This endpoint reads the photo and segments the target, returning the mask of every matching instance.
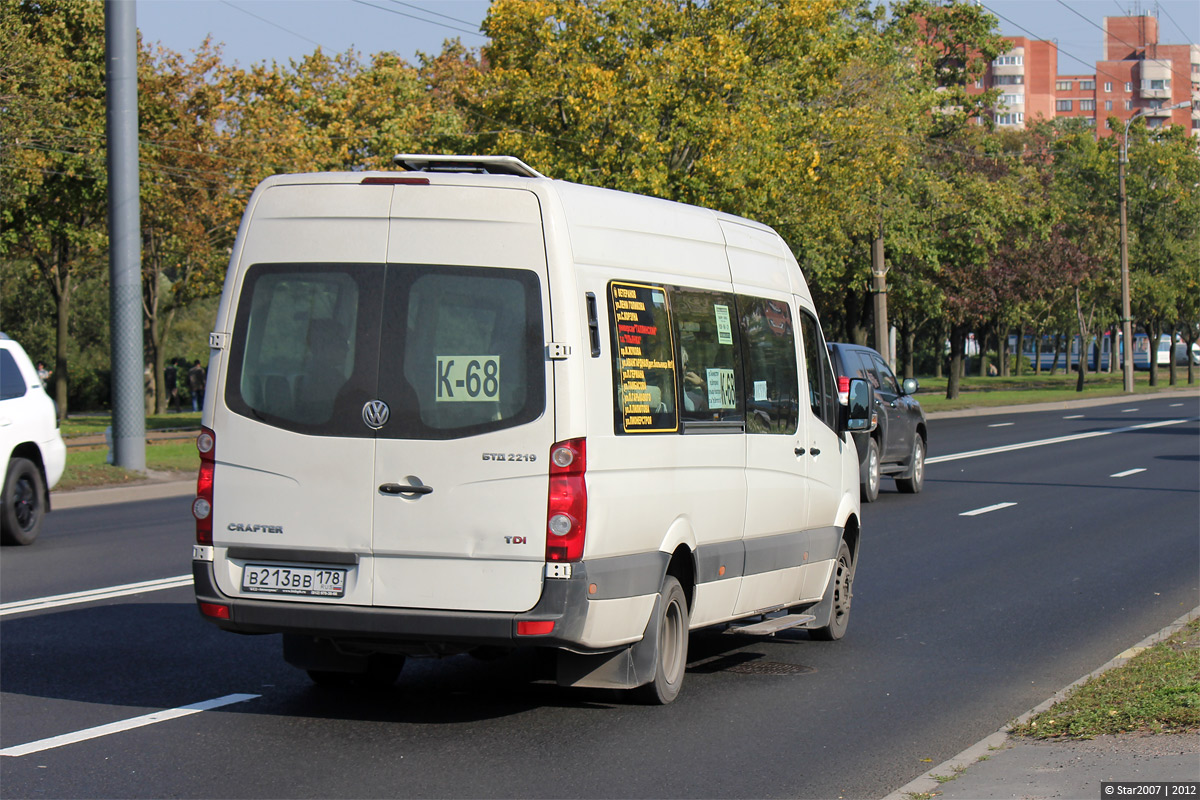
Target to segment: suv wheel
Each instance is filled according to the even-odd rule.
[[[925,465],[925,450],[924,441],[918,434],[915,438],[908,476],[903,478],[896,478],[895,482],[898,490],[905,493],[918,493],[922,491]]]
[[[878,496],[881,478],[880,465],[880,454],[878,442],[873,438],[868,442],[868,451],[862,469],[860,484],[860,491],[861,499],[865,502],[874,502]]]
[[[0,539],[4,544],[29,545],[35,540],[39,532],[44,512],[43,503],[44,490],[41,474],[33,462],[19,457],[10,460],[3,489],[3,506],[0,510]]]

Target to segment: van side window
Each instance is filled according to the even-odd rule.
[[[614,428],[617,433],[677,432],[679,428],[675,352],[671,316],[666,289],[662,286],[613,281],[609,285],[609,309],[612,337],[614,397]]]
[[[800,321],[805,360],[805,369],[807,374],[810,405],[813,415],[835,430],[837,429],[837,406],[836,387],[827,349],[818,324],[815,318],[805,310],[800,310]]]
[[[677,361],[681,405],[680,416],[687,422],[741,422],[744,418],[744,405],[739,348],[735,323],[736,307],[732,294],[673,287],[670,292],[672,314],[678,340]]]
[[[794,434],[798,425],[798,382],[793,324],[788,302],[738,295],[738,301],[746,390],[746,429],[748,433],[775,434]]]

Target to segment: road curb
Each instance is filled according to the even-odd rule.
[[[982,758],[1009,747],[1010,731],[1013,726],[1024,723],[1035,715],[1046,710],[1064,698],[1078,686],[1116,667],[1123,665],[1141,651],[1174,634],[1194,619],[1200,618],[1200,605],[1157,632],[1119,654],[1097,669],[1081,677],[995,732],[884,797],[882,800],[910,800],[913,795],[933,796],[944,783],[947,776],[958,776]]]
[[[78,489],[51,495],[51,509],[56,510],[106,505],[126,502],[195,495],[196,484],[194,479],[155,481],[122,486],[91,489]]]

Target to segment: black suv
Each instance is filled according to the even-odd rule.
[[[900,384],[880,354],[869,347],[840,343],[829,343],[829,348],[835,370],[839,378],[839,396],[844,394],[843,386],[848,386],[848,378],[865,378],[874,389],[877,424],[872,432],[853,433],[859,456],[861,497],[867,503],[878,497],[881,475],[893,475],[899,492],[916,493],[922,490],[927,448],[927,426],[925,416],[918,401],[912,396],[918,388],[917,380],[909,378]]]

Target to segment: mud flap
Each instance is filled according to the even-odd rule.
[[[831,570],[825,593],[820,601],[814,606],[804,609],[803,613],[812,615],[814,619],[800,626],[803,629],[818,629],[828,626],[831,622],[833,610],[833,601],[836,579],[836,568]]]
[[[598,654],[582,654],[565,651],[557,652],[557,685],[589,688],[632,689],[655,680],[662,599],[661,592],[656,598],[649,622],[641,640],[618,651]]]

